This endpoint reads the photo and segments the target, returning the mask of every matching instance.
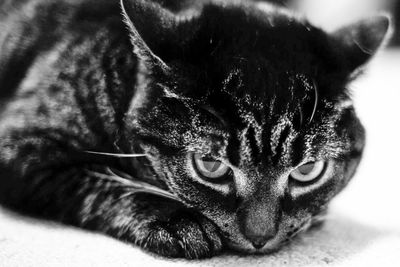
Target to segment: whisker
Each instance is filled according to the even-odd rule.
[[[303,126],[304,118],[303,112],[301,106],[300,105],[298,106],[300,117],[300,126]]]
[[[129,192],[125,194],[124,194],[112,202],[112,205],[122,200],[123,199],[124,199],[133,195],[137,193],[138,192]]]
[[[86,170],[87,175],[88,174],[104,180],[110,181],[117,182],[126,186],[135,186],[135,183],[126,179],[122,178],[118,176],[113,176],[102,173],[96,172],[97,171]]]
[[[118,174],[113,170],[109,167],[106,168],[107,173],[113,176],[120,177],[126,179],[133,180],[133,177],[128,174],[121,172],[121,174]]]
[[[317,109],[319,98],[318,89],[317,85],[315,81],[313,81],[313,85],[315,96],[315,100],[312,114],[310,118],[309,123],[311,123],[315,115]]]
[[[96,184],[91,187],[92,188],[104,188],[104,186],[107,190],[110,189],[116,190],[119,189],[126,191],[130,190],[132,188],[131,186],[127,186],[119,184],[111,184],[107,185],[101,184]]]
[[[132,194],[139,193],[147,193],[156,195],[160,196],[177,201],[180,201],[180,199],[171,193],[162,189],[144,182],[134,181],[132,177],[126,178],[120,176],[116,174],[109,168],[106,169],[110,172],[110,175],[89,170],[86,170],[87,173],[98,178],[110,181],[118,182],[126,188],[130,190]]]
[[[148,155],[144,154],[126,154],[108,153],[104,152],[88,151],[84,151],[85,153],[92,154],[108,156],[123,158],[130,158],[141,157],[145,157]]]

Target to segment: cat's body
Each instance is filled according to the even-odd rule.
[[[351,105],[345,86],[352,74],[371,56],[356,48],[348,39],[362,36],[362,45],[372,53],[377,49],[387,30],[387,19],[379,18],[370,22],[376,38],[364,38],[365,24],[359,24],[360,31],[350,31],[345,28],[333,38],[297,19],[284,10],[271,6],[263,10],[253,3],[212,3],[191,8],[193,1],[164,1],[173,12],[146,1],[132,0],[120,2],[91,0],[35,1],[2,1],[0,46],[0,89],[3,103],[0,125],[0,201],[8,206],[27,213],[102,232],[166,256],[196,258],[214,255],[226,246],[248,252],[266,252],[274,250],[312,223],[325,208],[329,200],[344,187],[352,176],[359,161],[364,143],[364,133]],[[324,172],[315,184],[299,184],[290,178],[292,170],[311,161],[325,161]],[[206,157],[201,163],[213,161],[227,166],[229,170],[218,183],[203,177],[195,167],[198,153]],[[86,151],[143,155],[147,157],[118,158],[91,153]],[[146,183],[144,192],[137,192],[137,185],[129,184],[129,179]],[[173,11],[186,18],[177,18]],[[164,190],[166,198],[156,188]]]

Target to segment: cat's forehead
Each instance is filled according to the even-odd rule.
[[[211,7],[204,11],[205,20],[199,32],[199,38],[195,41],[203,41],[210,42],[211,46],[216,46],[212,52],[217,59],[219,53],[237,55],[242,54],[244,58],[251,53],[269,57],[278,53],[282,60],[300,53],[306,53],[313,49],[313,45],[317,43],[321,44],[326,43],[327,35],[320,30],[312,26],[304,19],[296,17],[292,14],[275,7],[270,7],[272,10],[264,10],[253,5],[244,8],[240,6],[234,6],[221,9]]]
[[[244,76],[249,77],[255,81],[262,79],[272,79],[279,75],[283,76],[281,80],[285,79],[288,74],[292,75],[301,74],[312,76],[328,72],[343,72],[342,60],[337,55],[337,51],[332,45],[331,37],[321,30],[311,25],[306,21],[275,9],[266,12],[254,7],[249,9],[234,8],[230,10],[225,9],[223,13],[208,14],[213,17],[200,32],[199,37],[192,45],[198,48],[200,43],[205,43],[201,48],[206,47],[204,54],[199,52],[201,65],[207,67],[201,71],[207,72],[207,76],[211,77],[215,75],[228,76],[234,71],[239,72]]]
[[[276,97],[287,102],[297,98],[301,98],[308,92],[312,93],[308,89],[316,85],[321,89],[321,96],[327,92],[334,95],[340,94],[347,75],[343,70],[341,60],[336,56],[328,35],[304,21],[284,12],[274,8],[266,11],[252,5],[246,8],[235,6],[221,8],[211,5],[203,11],[204,20],[194,39],[186,45],[184,59],[178,67],[183,76],[188,78],[190,86],[181,86],[183,91],[193,91],[197,98],[199,94],[227,93],[237,99],[246,99],[257,104],[265,103]]]
[[[204,83],[208,88],[205,90],[212,98],[214,94],[218,97],[222,94],[229,98],[235,103],[246,109],[262,111],[268,106],[273,104],[293,108],[300,106],[314,105],[315,94],[318,94],[320,100],[334,101],[345,96],[346,92],[347,75],[338,71],[330,69],[332,65],[325,65],[323,60],[311,55],[304,51],[297,51],[293,57],[276,53],[269,54],[267,50],[264,55],[260,53],[242,54],[235,54],[230,60],[222,61],[226,65],[219,67],[217,63],[215,68],[210,68],[207,77],[213,77],[211,83],[208,81]]]
[[[239,118],[238,120],[255,120],[260,121],[264,120],[269,116],[284,116],[288,114],[298,113],[300,109],[308,110],[314,105],[319,88],[317,83],[313,76],[302,73],[288,72],[276,72],[272,68],[256,66],[252,68],[243,69],[239,68],[234,68],[223,77],[219,83],[208,88],[208,96],[206,105],[210,105],[214,109],[231,118],[235,116]]]
[[[272,99],[283,101],[290,102],[302,99],[309,94],[313,94],[315,89],[318,87],[316,78],[311,75],[299,72],[288,71],[280,71],[266,65],[257,64],[257,61],[245,68],[235,68],[228,72],[222,82],[219,90],[229,95],[237,101],[242,102],[252,103],[257,106],[261,106],[266,102],[274,100]]]

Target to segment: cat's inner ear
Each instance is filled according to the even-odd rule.
[[[341,28],[333,33],[333,37],[342,45],[346,58],[349,70],[355,72],[368,62],[371,58],[379,49],[388,38],[390,26],[390,18],[385,15],[380,15],[365,19]]]
[[[134,49],[134,53],[151,68],[158,67],[164,71],[168,71],[168,57],[174,54],[190,35],[189,31],[194,32],[195,28],[196,12],[186,12],[180,11],[178,15],[175,10],[168,9],[169,6],[162,6],[163,1],[151,0],[120,0],[123,17],[129,31],[131,41]]]

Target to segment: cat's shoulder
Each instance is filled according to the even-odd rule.
[[[37,28],[42,27],[46,25],[50,28],[55,29],[59,26],[96,21],[99,22],[107,20],[110,17],[117,17],[120,13],[119,1],[99,0],[21,0],[0,0],[0,23],[9,25],[20,24],[20,25],[29,23]]]
[[[119,1],[98,0],[0,0],[0,84],[1,88],[0,93],[0,98],[7,97],[14,92],[16,87],[23,78],[31,65],[38,56],[50,50],[57,44],[61,42],[66,42],[72,38],[78,38],[94,34],[101,29],[117,34],[124,31],[124,26],[121,20]]]

